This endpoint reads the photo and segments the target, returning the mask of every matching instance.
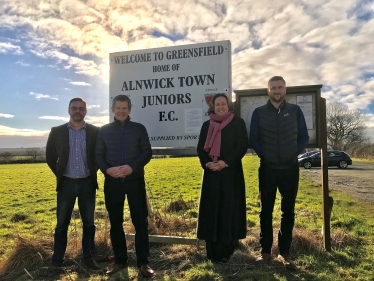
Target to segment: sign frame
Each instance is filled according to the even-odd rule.
[[[185,149],[197,146],[201,127],[203,123],[209,119],[207,112],[209,105],[209,98],[218,93],[225,93],[231,98],[232,88],[231,42],[227,40],[193,44],[119,52],[109,54],[110,68],[109,98],[110,106],[114,97],[120,94],[125,94],[131,99],[132,105],[130,116],[131,120],[143,124],[147,129],[150,141],[153,149]],[[113,115],[111,111],[109,119],[113,121]]]

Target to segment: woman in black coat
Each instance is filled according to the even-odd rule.
[[[204,170],[200,200],[197,233],[198,238],[206,241],[207,259],[217,262],[227,262],[235,250],[235,245],[238,240],[246,237],[246,217],[245,184],[241,160],[247,151],[248,137],[244,120],[234,116],[232,103],[225,94],[216,94],[213,98],[208,113],[211,119],[203,123],[200,134],[197,150],[201,165]]]

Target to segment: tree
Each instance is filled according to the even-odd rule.
[[[33,147],[26,150],[26,155],[31,157],[32,160],[36,160],[38,157],[43,155],[43,153],[41,149],[36,147]]]
[[[349,110],[348,106],[344,105],[340,103],[329,103],[326,110],[327,128],[327,138],[328,144],[332,149],[339,150],[344,150],[348,149],[352,145],[364,143],[368,141],[368,138],[365,131],[367,118],[363,113],[357,110]]]
[[[13,154],[7,151],[8,152],[4,152],[0,154],[0,159],[1,159],[6,162],[8,162],[13,156]]]

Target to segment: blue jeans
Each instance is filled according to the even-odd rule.
[[[127,248],[125,235],[123,227],[124,215],[124,202],[127,196],[131,219],[135,229],[135,247],[137,259],[137,266],[139,267],[144,264],[148,264],[149,250],[148,221],[148,211],[146,199],[146,194],[144,177],[129,180],[115,179],[106,177],[104,186],[105,202],[108,213],[111,226],[110,233],[112,246],[115,257],[115,263],[120,264],[126,264],[128,259],[127,252]]]
[[[83,225],[82,246],[84,260],[93,257],[95,250],[94,238],[95,234],[94,215],[95,209],[96,189],[90,177],[79,179],[72,179],[64,177],[61,187],[57,193],[57,223],[54,235],[54,252],[52,258],[52,263],[57,264],[62,264],[66,250],[67,244],[67,237],[68,227],[70,223],[72,213],[75,203],[77,197],[78,199],[78,206]]]

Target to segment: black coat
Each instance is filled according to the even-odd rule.
[[[46,161],[48,165],[56,177],[56,190],[58,191],[62,181],[63,174],[67,165],[69,157],[69,130],[66,123],[62,125],[52,128],[47,141],[46,150]],[[98,188],[97,179],[97,172],[98,168],[95,161],[95,154],[96,142],[99,129],[98,127],[91,125],[86,123],[86,146],[87,164],[90,172],[90,176],[94,184],[95,188]]]
[[[207,135],[210,121],[206,121],[201,128],[197,151],[204,172],[200,199],[197,236],[199,239],[225,243],[233,242],[246,237],[246,213],[245,184],[243,170],[241,160],[247,151],[248,139],[246,127],[243,119],[235,117],[222,131],[220,156],[218,160],[222,160],[229,166],[219,171],[212,171],[206,168],[206,163],[212,161],[207,152],[203,150]]]
[[[142,124],[131,121],[129,116],[123,124],[122,124],[117,120],[105,125],[100,128],[98,135],[96,147],[96,162],[105,177],[110,177],[106,172],[107,168],[125,165],[129,165],[133,170],[132,174],[126,176],[125,181],[144,176],[144,166],[152,159],[152,151],[151,146],[146,128]]]

